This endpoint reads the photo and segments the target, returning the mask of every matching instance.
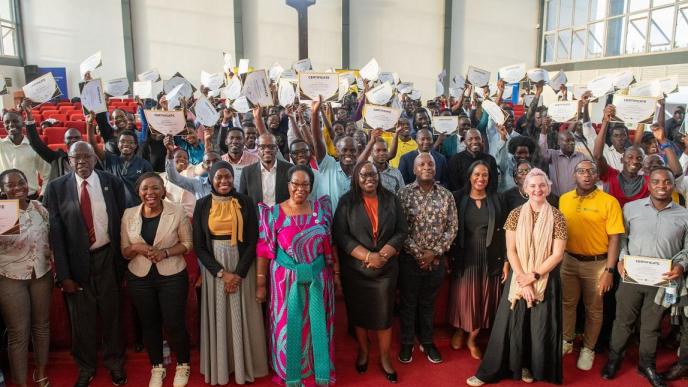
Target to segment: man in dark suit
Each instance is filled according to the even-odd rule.
[[[447,161],[444,155],[433,149],[433,142],[432,133],[427,129],[419,129],[416,135],[416,141],[418,144],[418,149],[404,154],[400,159],[399,166],[399,170],[402,174],[405,184],[412,184],[416,179],[414,172],[414,163],[417,156],[421,153],[430,153],[435,160],[436,170],[435,180],[441,185],[446,188],[447,184]]]
[[[119,285],[124,266],[120,251],[120,223],[125,207],[124,188],[120,179],[108,173],[94,170],[97,159],[93,148],[87,143],[80,141],[71,146],[68,155],[73,172],[51,181],[45,192],[45,203],[50,215],[50,239],[53,251],[58,282],[66,295],[72,328],[72,354],[79,367],[79,375],[74,387],[87,387],[95,374],[97,363],[97,312],[101,314],[105,365],[110,371],[113,385],[126,385],[127,379],[123,367],[125,346],[120,319],[120,306]]]
[[[271,206],[279,203],[289,198],[288,185],[288,171],[292,164],[278,159],[276,157],[278,147],[274,135],[270,134],[263,134],[258,138],[257,145],[260,162],[251,165],[244,168],[241,175],[239,192],[249,196],[253,199],[255,203],[263,202]]]

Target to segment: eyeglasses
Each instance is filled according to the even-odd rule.
[[[275,144],[262,144],[257,146],[257,148],[261,150],[275,150],[277,149],[277,145]]]
[[[378,173],[376,172],[370,172],[368,173],[360,173],[359,175],[361,179],[373,178],[377,178],[378,177]]]
[[[524,169],[517,169],[517,174],[520,175],[527,175],[530,171],[530,169],[528,168]]]
[[[576,174],[583,175],[587,174],[592,175],[596,175],[598,172],[596,168],[577,168],[575,171]]]
[[[299,189],[309,191],[310,189],[310,183],[299,183],[290,181],[289,184],[291,184],[295,190]]]

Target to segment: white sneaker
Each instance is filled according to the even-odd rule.
[[[595,352],[593,350],[583,347],[580,352],[580,354],[577,363],[577,368],[581,370],[588,371],[592,368],[595,356]]]
[[[163,387],[163,381],[166,376],[166,370],[162,364],[157,366],[153,366],[151,370],[151,377],[149,383],[149,387]]]
[[[530,370],[526,368],[522,368],[522,381],[526,383],[533,383],[534,381],[534,379]]]
[[[569,354],[573,352],[573,344],[572,342],[568,342],[564,340],[563,342],[562,351],[562,356],[565,355]]]
[[[184,387],[188,384],[190,373],[190,365],[187,363],[177,364],[173,384],[174,387]]]
[[[468,386],[477,387],[481,386],[485,384],[486,383],[482,381],[475,376],[472,376],[466,380],[466,383]]]

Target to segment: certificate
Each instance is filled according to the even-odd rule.
[[[234,76],[229,82],[229,84],[225,87],[224,92],[227,99],[233,100],[237,99],[241,93],[242,85],[239,76]]]
[[[409,94],[412,92],[414,84],[411,82],[402,82],[397,85],[397,91],[400,93],[405,94]]]
[[[0,236],[20,235],[19,218],[19,200],[15,199],[11,200],[0,200]]]
[[[165,95],[168,105],[168,109],[174,109],[180,105],[181,99],[183,96],[182,97],[181,92],[182,88],[186,85],[182,84],[180,84],[175,87],[168,93]]]
[[[46,73],[27,84],[22,89],[26,98],[29,98],[32,102],[39,103],[43,103],[61,95],[60,91],[52,74],[53,73]]]
[[[384,130],[393,130],[396,126],[399,120],[401,114],[401,110],[387,107],[368,104],[365,104],[363,110],[363,115],[365,127],[375,129],[381,128]]]
[[[582,85],[578,84],[580,85],[573,85],[572,89],[573,95],[574,98],[578,100],[578,99],[582,99],[583,94],[584,94],[589,90],[587,86],[588,85]]]
[[[293,84],[291,82],[284,80],[279,81],[278,95],[278,99],[281,106],[285,107],[294,103],[296,95]]]
[[[532,69],[527,72],[527,78],[534,83],[543,82],[547,83],[549,80],[549,76],[547,70],[546,70],[539,68],[534,68],[536,69]]]
[[[449,90],[449,95],[454,98],[460,98],[460,97],[464,92],[464,87],[450,87]]]
[[[4,77],[0,75],[0,95],[6,95],[10,92],[8,90],[6,81]]]
[[[341,75],[340,74],[339,83],[338,96],[337,100],[342,100],[347,93],[348,93],[350,84],[349,84],[348,80],[341,77]]]
[[[319,96],[322,96],[323,101],[336,101],[339,93],[339,74],[335,73],[326,73],[305,71],[298,73],[299,100],[304,101],[311,101],[318,100]]]
[[[667,95],[678,91],[678,76],[674,75],[668,77],[657,79],[656,82],[658,82],[661,90],[663,94]]]
[[[102,52],[98,50],[98,52],[90,56],[83,61],[80,65],[80,73],[82,80],[87,72],[91,72],[97,68],[102,66]]]
[[[614,75],[607,74],[596,78],[588,82],[587,87],[592,93],[593,97],[598,98],[603,96],[614,91]]]
[[[373,81],[377,80],[380,70],[379,65],[375,58],[372,58],[366,65],[362,67],[359,71],[361,78]]]
[[[223,63],[223,68],[225,72],[229,72],[233,70],[236,66],[234,58],[231,53],[227,52],[228,51],[223,51],[223,59],[224,65]]]
[[[465,87],[466,81],[464,76],[460,75],[456,75],[452,78],[451,85],[449,86],[457,88],[465,89]]]
[[[186,123],[184,111],[180,110],[164,111],[166,110],[144,110],[145,117],[149,125],[156,131],[165,135],[177,135],[185,130]]]
[[[436,96],[440,96],[444,95],[444,86],[442,82],[438,80],[436,80],[435,83],[435,94]]]
[[[103,86],[104,88],[105,95],[109,97],[124,96],[130,94],[130,89],[129,82],[127,78],[119,78],[106,81]]]
[[[377,86],[370,90],[366,94],[366,98],[369,103],[376,105],[383,105],[387,104],[393,95],[393,90],[392,85],[386,82]]]
[[[247,73],[249,69],[249,59],[240,59],[238,69],[238,74],[241,75]]]
[[[304,72],[312,70],[312,66],[311,62],[309,58],[305,58],[298,61],[294,63],[292,67],[296,72],[301,73],[299,72]]]
[[[561,101],[559,102],[551,103],[548,107],[548,114],[554,122],[568,122],[575,118],[578,111],[578,101]]]
[[[347,86],[353,85],[356,81],[356,77],[354,72],[350,71],[346,71],[344,72],[340,72],[339,75],[340,81],[345,80],[346,81],[348,85]]]
[[[85,116],[91,112],[95,114],[107,111],[107,104],[104,93],[102,83],[100,79],[96,79],[79,83],[80,96],[83,109]]]
[[[486,70],[480,69],[471,65],[468,69],[466,77],[467,82],[476,87],[480,87],[485,86],[489,83],[490,76],[490,72]]]
[[[281,74],[279,78],[281,80],[288,80],[288,81],[296,83],[297,81],[297,75],[295,70],[291,69],[285,69]]]
[[[215,108],[208,100],[205,96],[201,96],[194,104],[194,112],[199,122],[203,125],[207,127],[215,126],[220,118],[220,113]]]
[[[277,81],[282,73],[283,73],[284,69],[278,62],[274,62],[271,66],[268,71],[268,75],[271,81]]]
[[[613,85],[617,89],[625,89],[629,87],[635,80],[633,73],[630,71],[623,71],[614,75]]]
[[[638,97],[618,95],[614,95],[613,99],[613,103],[616,109],[615,121],[623,122],[628,124],[647,123],[651,123],[655,113],[656,102],[657,102],[656,98],[648,97]]]
[[[201,70],[201,84],[205,86],[212,91],[217,90],[224,86],[225,77],[223,73],[209,73]]]
[[[188,99],[192,96],[196,89],[187,79],[178,72],[177,71],[170,79],[163,82],[163,89],[165,93],[169,93],[176,87],[180,85],[184,85],[180,91],[181,96]]]
[[[161,78],[159,72],[157,68],[154,68],[142,73],[137,76],[139,81],[148,81],[157,82],[161,80]]]
[[[661,84],[655,80],[651,81],[646,81],[634,84],[629,88],[628,95],[630,96],[647,97],[651,97],[662,98],[663,94]]]
[[[504,67],[503,67],[498,70],[498,77],[508,83],[516,83],[522,80],[526,73],[525,67],[525,63],[518,64]]]
[[[417,89],[413,89],[408,95],[409,98],[416,101],[420,100],[421,96],[422,96],[421,92]]]
[[[499,125],[503,125],[505,121],[506,117],[504,113],[500,107],[492,101],[488,100],[484,100],[481,105],[483,110],[487,113],[489,117]]]
[[[240,96],[232,103],[231,107],[239,113],[244,114],[249,112],[250,111],[250,107],[246,96]]]
[[[267,77],[265,70],[259,70],[249,73],[246,77],[243,86],[241,94],[242,95],[247,97],[248,101],[255,105],[259,105],[264,107],[273,105],[273,101]]]
[[[434,116],[433,119],[433,126],[436,132],[441,133],[448,134],[446,135],[452,134],[456,132],[458,128],[458,116]]]
[[[395,85],[399,83],[399,78],[397,74],[398,73],[386,72],[380,72],[378,78],[381,84],[382,83],[388,82],[392,85]]]
[[[663,274],[671,271],[672,265],[672,259],[667,259],[657,258],[625,255],[623,261],[624,270],[623,277],[623,282],[658,287],[669,287],[669,281],[663,279]]]
[[[141,81],[143,82],[133,82],[133,94],[138,97],[142,99],[157,99],[158,94],[163,90],[163,82]]]
[[[564,71],[561,70],[551,77],[549,83],[551,87],[555,92],[559,92],[561,85],[565,85],[567,81],[567,78],[564,72]]]

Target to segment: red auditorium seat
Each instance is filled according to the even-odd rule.
[[[69,116],[69,120],[72,121],[84,121],[84,117],[82,113],[77,113],[79,114],[72,114]]]
[[[57,127],[49,127],[45,128],[44,133],[46,139],[46,143],[50,145],[51,144],[64,144],[64,134],[67,129],[66,127]]]
[[[86,133],[86,128],[85,121],[67,121],[66,123],[65,121],[65,126],[69,128],[75,128],[82,132],[82,133]]]
[[[56,144],[48,144],[48,147],[53,150],[61,149],[66,152],[68,151],[67,147],[64,143],[60,144],[54,143]]]
[[[63,106],[72,106],[72,103],[69,101],[61,101],[60,103],[59,101],[57,105],[58,107]]]
[[[4,128],[0,128],[0,138],[3,138],[7,136],[7,132]]]
[[[41,112],[42,115],[49,118],[52,114],[60,114],[60,111],[55,109],[42,109]]]

